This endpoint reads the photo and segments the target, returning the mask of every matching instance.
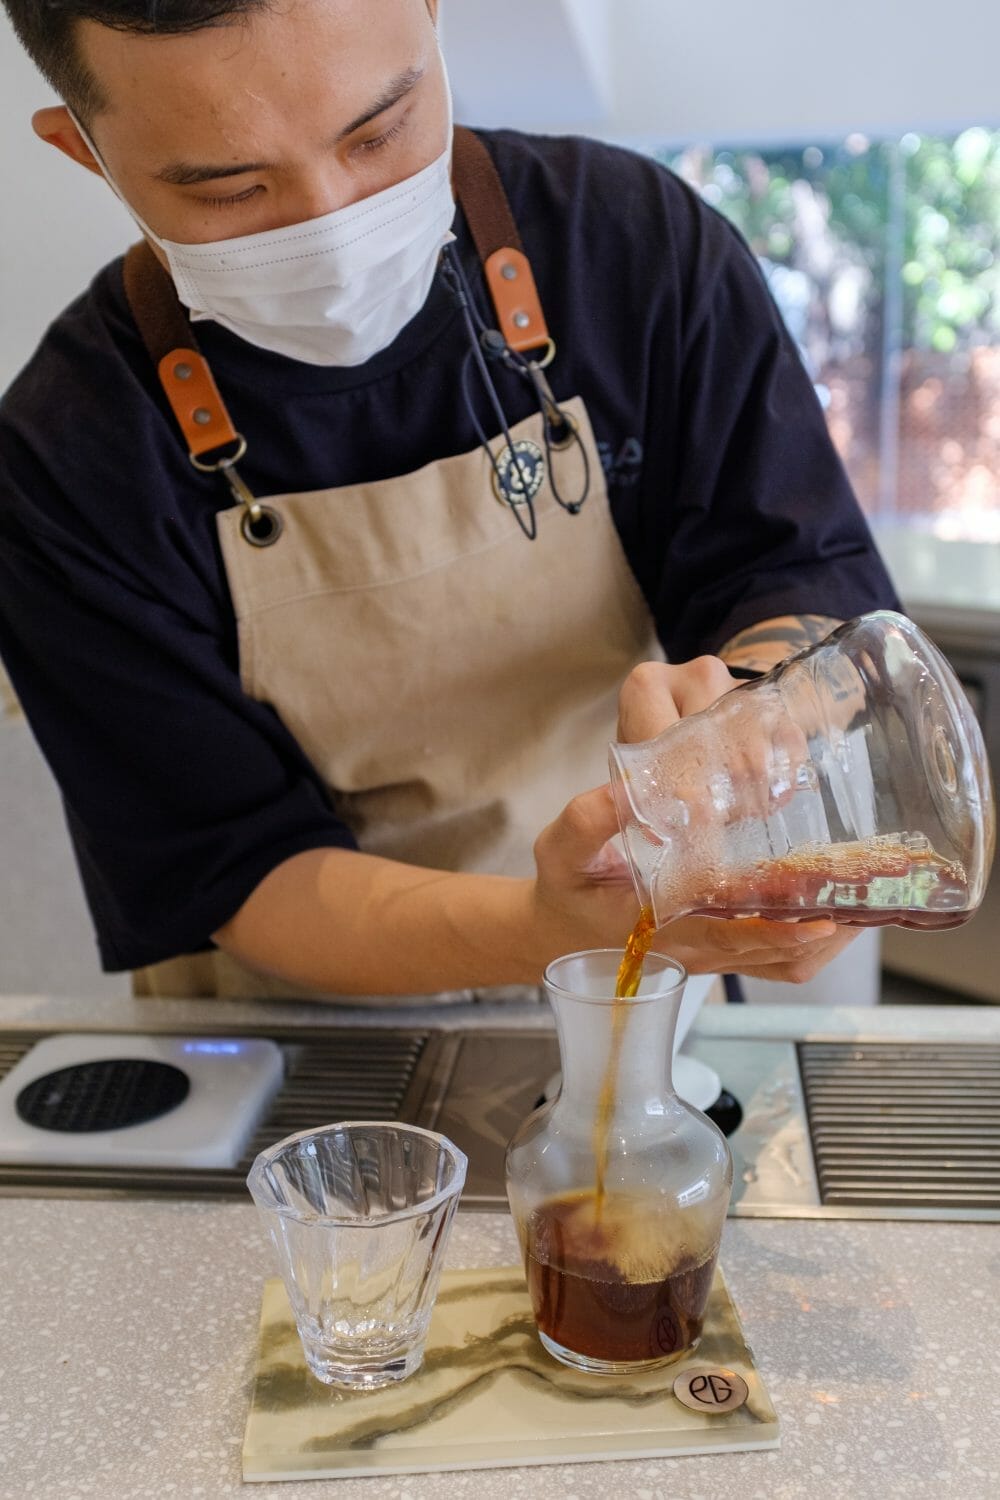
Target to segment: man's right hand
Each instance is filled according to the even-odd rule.
[[[640,910],[626,862],[609,841],[619,829],[609,789],[604,786],[574,799],[536,841],[535,851],[538,873],[531,899],[531,928],[538,936],[530,942],[541,966],[563,953],[594,947],[622,948]],[[857,934],[828,920],[793,923],[753,918],[730,919],[685,916],[660,928],[653,948],[677,959],[689,973],[732,973],[793,983],[809,981]]]
[[[622,947],[639,911],[625,860],[609,842],[619,829],[608,787],[576,797],[540,837],[535,846],[538,875],[534,895],[535,916],[546,939],[562,941],[561,953],[592,946]],[[853,939],[854,933],[827,920],[793,923],[754,918],[727,919],[684,916],[661,927],[653,947],[676,958],[691,973],[734,973],[795,983],[808,981]],[[621,742],[632,743],[655,738],[669,726],[709,707],[737,684],[721,659],[705,656],[684,664],[643,663],[630,674],[620,693],[618,735]],[[769,792],[763,767],[773,740],[763,735],[759,746],[743,744],[738,758],[740,775],[751,803],[761,794],[754,787],[763,781],[765,801]],[[706,790],[706,767],[678,767],[677,795],[693,803]],[[796,738],[787,745],[791,758],[802,750]]]

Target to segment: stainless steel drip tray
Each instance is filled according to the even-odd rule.
[[[1000,1042],[812,1040],[704,1035],[689,1039],[685,1050],[712,1066],[741,1105],[744,1119],[729,1139],[734,1159],[733,1216],[1000,1220]],[[24,1195],[244,1195],[246,1172],[256,1152],[286,1134],[338,1118],[400,1118],[444,1132],[469,1156],[464,1209],[504,1209],[503,1162],[507,1140],[536,1103],[559,1061],[553,1032],[504,1026],[488,1029],[383,1027],[226,1027],[227,1035],[267,1035],[281,1047],[286,1068],[283,1085],[235,1169],[112,1169],[13,1163],[0,1165],[0,1193]],[[0,1032],[0,1078],[45,1033]]]

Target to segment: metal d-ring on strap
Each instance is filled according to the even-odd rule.
[[[240,522],[241,534],[250,545],[260,548],[269,547],[277,541],[283,530],[283,521],[278,511],[256,499],[234,466],[247,452],[247,443],[242,434],[237,433],[237,446],[234,453],[210,463],[204,462],[189,452],[190,463],[199,471],[208,473],[221,472],[237,502],[245,506]]]
[[[531,362],[534,368],[540,371],[546,369],[553,361],[555,357],[557,348],[555,340],[550,336],[545,347],[545,352],[542,358]]]

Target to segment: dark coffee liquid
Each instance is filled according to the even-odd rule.
[[[961,925],[970,915],[968,882],[962,865],[941,858],[930,846],[913,839],[883,837],[837,845],[816,846],[748,868],[722,872],[695,888],[684,891],[684,908],[694,914],[722,917],[760,916],[772,919],[824,918],[856,926],[897,925],[928,930]]]
[[[592,1191],[550,1199],[532,1214],[527,1225],[527,1277],[535,1318],[540,1331],[566,1350],[597,1360],[626,1363],[680,1357],[699,1339],[717,1257],[717,1245],[706,1258],[679,1247],[670,1255],[663,1217],[637,1199],[607,1193],[600,1204]]]

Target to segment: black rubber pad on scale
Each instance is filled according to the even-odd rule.
[[[148,1059],[120,1058],[81,1062],[43,1075],[24,1087],[16,1097],[16,1112],[23,1122],[42,1129],[67,1133],[84,1133],[120,1129],[145,1123],[169,1113],[187,1098],[191,1085],[187,1074],[171,1064]]]

